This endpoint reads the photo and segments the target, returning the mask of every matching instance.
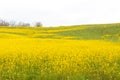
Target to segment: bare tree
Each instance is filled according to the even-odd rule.
[[[13,26],[20,27],[27,27],[31,26],[30,23],[20,22],[16,23],[16,21],[12,20],[8,22],[2,19],[0,19],[0,26],[9,26],[13,27],[11,26],[15,27]],[[36,22],[35,25],[35,27],[42,27],[42,23],[40,22]]]
[[[29,27],[30,25],[30,23],[24,23],[26,24],[24,25]]]
[[[31,25],[29,23],[19,22],[17,26],[23,27],[27,27]]]
[[[42,23],[40,22],[36,22],[35,26],[38,27],[42,27]]]
[[[6,21],[1,19],[0,22],[0,26],[9,26],[9,22]]]

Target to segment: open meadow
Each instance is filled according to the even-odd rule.
[[[68,26],[45,28],[39,28],[19,27],[0,27],[0,80],[119,80],[120,78],[120,24],[106,24],[102,25],[94,25],[72,26]]]

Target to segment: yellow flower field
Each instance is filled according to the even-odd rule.
[[[119,80],[120,78],[120,42],[108,42],[100,40],[75,40],[55,39],[40,39],[30,38],[2,39],[1,37],[0,42],[0,80]]]

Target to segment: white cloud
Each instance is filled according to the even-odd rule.
[[[86,24],[93,23],[107,23],[116,22],[120,22],[120,4],[119,6],[120,1],[118,0],[0,0],[0,18],[6,19],[9,20],[13,19],[19,21],[24,21],[32,23],[37,21],[41,21],[45,26],[64,25]]]

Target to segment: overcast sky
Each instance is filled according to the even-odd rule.
[[[87,24],[98,23],[111,23],[120,22],[120,0],[0,0],[0,17],[1,19],[5,19],[9,21],[10,20],[21,21],[28,22],[32,24],[36,22],[40,21],[42,22],[44,26],[52,26],[69,25]]]

